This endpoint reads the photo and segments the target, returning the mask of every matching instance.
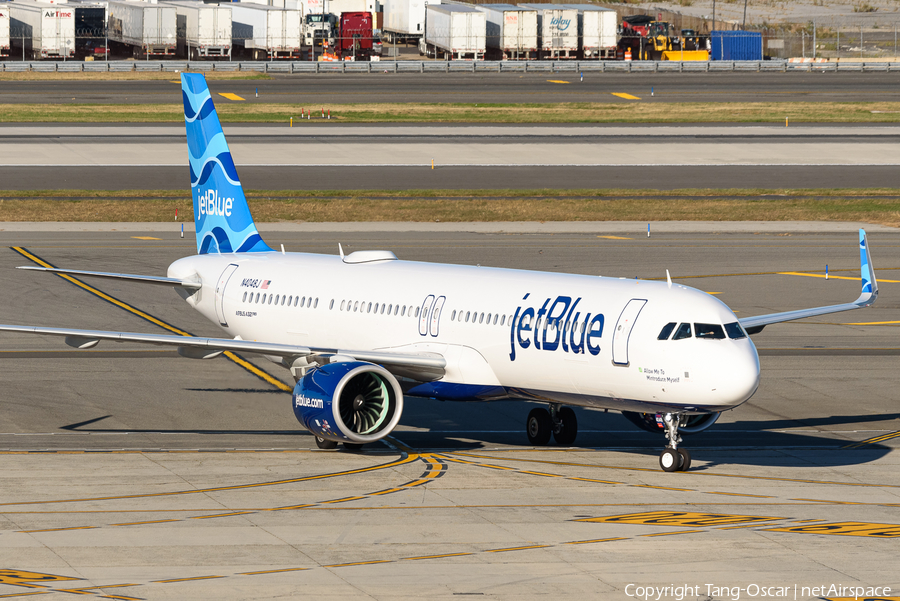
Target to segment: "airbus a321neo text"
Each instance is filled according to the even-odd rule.
[[[759,357],[750,336],[771,324],[868,306],[877,298],[877,285],[864,231],[860,229],[861,296],[849,303],[738,319],[731,309],[713,296],[686,286],[663,282],[404,261],[388,251],[368,250],[336,255],[276,252],[263,241],[255,227],[205,79],[202,74],[181,74],[198,254],[172,262],[165,277],[29,267],[24,268],[171,286],[192,307],[223,328],[227,339],[3,325],[0,330],[64,336],[67,344],[84,349],[106,340],[172,345],[185,357],[210,359],[227,350],[261,354],[288,369],[296,381],[291,400],[297,420],[314,435],[320,448],[357,447],[386,437],[400,421],[405,396],[457,401],[519,399],[546,405],[530,411],[525,429],[531,445],[546,445],[552,436],[560,446],[574,444],[578,430],[573,406],[617,410],[641,428],[664,432],[667,442],[658,462],[665,471],[687,470],[691,455],[682,447],[680,433],[701,431],[715,423],[720,413],[746,402],[759,387]]]

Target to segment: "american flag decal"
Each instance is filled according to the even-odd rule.
[[[262,282],[261,289],[267,289],[271,281],[270,280],[266,280]]]

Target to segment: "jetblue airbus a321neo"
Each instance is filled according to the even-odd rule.
[[[749,337],[771,324],[868,306],[874,302],[878,291],[864,230],[860,230],[861,296],[850,303],[738,319],[724,303],[699,290],[673,283],[403,261],[389,251],[367,250],[339,256],[274,251],[261,238],[255,226],[203,74],[181,74],[198,254],[171,263],[166,277],[159,277],[31,267],[25,269],[170,285],[189,305],[223,328],[228,337],[213,338],[3,325],[0,330],[59,336],[76,348],[89,348],[104,340],[173,345],[185,357],[210,359],[228,350],[261,354],[289,369],[296,382],[291,401],[297,420],[315,436],[320,448],[355,447],[382,439],[398,425],[406,396],[461,401],[518,399],[547,404],[529,413],[526,428],[531,445],[546,445],[553,436],[559,445],[572,445],[578,429],[572,406],[618,410],[641,428],[664,432],[668,443],[658,459],[664,471],[688,470],[691,455],[680,446],[680,433],[706,430],[722,413],[747,401],[758,388],[760,367],[756,349]]]

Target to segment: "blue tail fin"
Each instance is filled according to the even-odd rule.
[[[183,73],[181,77],[188,148],[198,254],[244,252],[263,252],[272,250],[261,238],[253,221],[204,76],[200,74]]]

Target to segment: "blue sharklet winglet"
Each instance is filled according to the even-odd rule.
[[[272,252],[271,248],[262,240],[254,223],[205,78],[202,74],[183,73],[181,77],[193,204],[195,220],[198,254],[245,252]]]
[[[855,301],[848,303],[749,317],[740,319],[740,323],[749,334],[759,333],[766,325],[856,309],[869,306],[876,300],[878,293],[878,288],[866,233],[863,229],[859,229],[859,238],[861,285],[861,294]]]

